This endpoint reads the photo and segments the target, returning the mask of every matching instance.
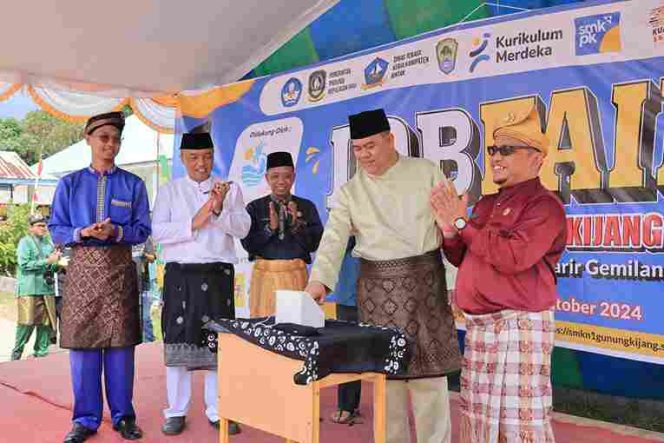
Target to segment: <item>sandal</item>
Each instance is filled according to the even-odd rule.
[[[343,410],[337,410],[332,414],[331,419],[333,423],[340,424],[345,424],[349,426],[362,423],[362,421],[359,417],[359,411],[357,410],[351,412]]]

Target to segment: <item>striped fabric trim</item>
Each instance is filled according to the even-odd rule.
[[[98,180],[97,191],[97,199],[96,216],[97,222],[102,222],[105,218],[104,203],[106,191],[107,181],[107,175],[100,175]]]

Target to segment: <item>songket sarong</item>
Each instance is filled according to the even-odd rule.
[[[55,296],[51,295],[44,295],[42,296],[17,296],[18,317],[17,322],[19,325],[34,326],[49,326],[54,329],[56,324]]]
[[[397,379],[410,379],[443,376],[460,368],[461,359],[455,324],[446,290],[445,273],[440,251],[436,250],[419,256],[383,261],[370,261],[361,259],[357,293],[357,303],[360,322],[379,326],[394,327],[405,333],[409,343],[409,356],[407,372],[401,376],[389,377]]]
[[[466,326],[465,349],[461,379],[461,441],[471,443],[522,443],[542,443],[555,441],[551,425],[552,404],[551,371],[551,356],[554,340],[554,315],[552,310],[534,313],[519,311],[506,310],[496,313],[481,315],[466,315]]]
[[[267,317],[275,314],[276,307],[275,300],[275,291],[279,289],[288,290],[303,290],[306,286],[308,277],[306,264],[302,259],[282,260],[275,260],[257,259],[253,266],[250,288],[250,315],[252,318],[259,317]]]
[[[166,264],[164,282],[164,304],[162,312],[162,328],[164,340],[164,355],[165,365],[185,367],[190,370],[214,369],[217,365],[217,355],[209,350],[207,346],[203,346],[204,340],[203,325],[210,321],[222,318],[235,319],[234,298],[234,266],[228,263],[184,264],[171,262]]]
[[[67,271],[61,320],[61,347],[73,349],[95,349],[133,346],[141,342],[141,321],[136,269],[132,259],[130,246],[118,245],[106,247],[75,246],[72,250],[72,256]]]

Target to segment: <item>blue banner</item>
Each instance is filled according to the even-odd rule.
[[[497,190],[486,167],[485,152],[498,119],[515,109],[536,104],[544,117],[542,126],[552,145],[540,175],[544,184],[559,195],[568,211],[568,246],[557,269],[560,298],[556,306],[557,345],[656,363],[664,363],[664,324],[657,315],[664,310],[664,302],[660,300],[664,279],[663,153],[662,84],[660,73],[664,72],[664,8],[659,0],[599,2],[486,20],[462,26],[456,26],[324,64],[256,80],[238,101],[219,107],[210,115],[216,147],[216,174],[240,182],[246,202],[270,192],[264,180],[266,154],[276,150],[289,150],[296,160],[297,179],[294,193],[315,202],[324,220],[335,191],[352,176],[355,166],[350,148],[347,115],[381,106],[387,111],[400,153],[437,161],[459,191],[468,193],[472,202]],[[237,300],[239,308],[245,307],[251,267],[245,261],[240,267]],[[186,116],[178,124],[183,131],[202,122]],[[182,166],[175,162],[174,175],[183,174]]]

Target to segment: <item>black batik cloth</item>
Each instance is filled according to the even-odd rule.
[[[313,330],[314,335],[303,336],[285,332],[274,327],[274,317],[267,318],[243,319],[220,319],[207,323],[204,327],[206,344],[213,353],[217,348],[217,333],[221,332],[233,334],[263,348],[286,357],[303,361],[303,368],[293,376],[297,385],[305,385],[333,373],[353,373],[372,372],[383,373],[391,376],[404,373],[407,359],[407,343],[405,335],[396,329],[331,320],[326,320],[325,327]]]

